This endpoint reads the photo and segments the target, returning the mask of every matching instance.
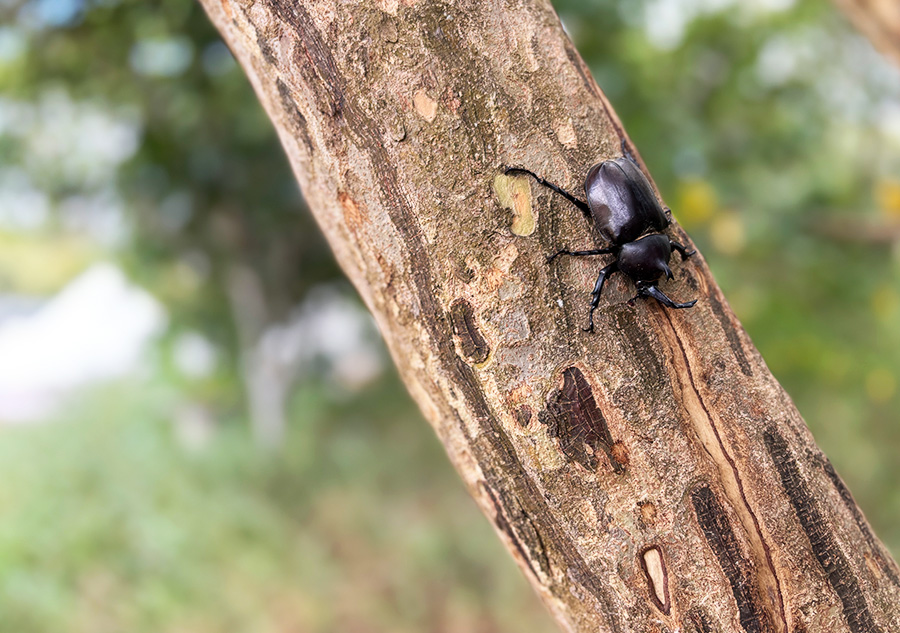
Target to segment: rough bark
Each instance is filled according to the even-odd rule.
[[[471,492],[562,627],[570,631],[825,632],[884,633],[900,627],[900,587],[896,565],[871,531],[852,498],[736,320],[700,255],[675,265],[676,280],[663,286],[676,300],[701,299],[693,310],[667,311],[651,300],[625,303],[635,292],[629,280],[613,277],[605,289],[594,335],[584,333],[587,299],[599,261],[570,260],[547,264],[546,255],[561,247],[591,247],[598,238],[569,203],[523,179],[502,176],[502,165],[524,165],[576,192],[589,165],[618,155],[623,129],[546,1],[538,0],[381,0],[377,3],[279,0],[201,0],[246,71],[277,129],[310,205],[345,271],[376,318],[401,374]],[[669,234],[688,244],[691,240],[674,224]]]
[[[841,8],[854,24],[872,43],[881,53],[891,59],[895,64],[900,65],[900,5],[894,0],[836,0],[837,5]]]

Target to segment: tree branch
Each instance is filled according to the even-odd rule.
[[[201,0],[246,71],[278,131],[301,186],[340,263],[376,318],[401,374],[471,492],[562,627],[572,631],[887,632],[900,620],[900,587],[896,565],[872,533],[852,498],[741,328],[699,254],[676,267],[669,291],[680,300],[701,298],[691,310],[668,311],[652,300],[626,305],[635,288],[624,278],[609,280],[596,317],[597,333],[584,334],[588,293],[600,262],[544,260],[557,249],[602,247],[583,216],[569,203],[524,179],[503,176],[503,166],[524,166],[575,192],[591,164],[620,154],[621,125],[564,32],[550,5],[539,0],[381,1],[374,3]],[[691,243],[678,226],[669,231],[678,242]]]
[[[841,8],[857,29],[865,35],[876,49],[889,58],[896,64],[900,65],[900,6],[894,0],[836,0],[836,4]]]

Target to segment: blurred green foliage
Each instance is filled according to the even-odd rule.
[[[217,344],[228,369],[198,383],[172,375],[164,361],[149,382],[101,390],[66,412],[66,420],[39,428],[5,429],[0,447],[0,631],[260,631],[551,630],[551,625],[442,458],[439,446],[392,376],[353,396],[317,381],[301,384],[292,403],[292,427],[278,455],[260,454],[250,442],[239,405],[236,318],[227,296],[228,268],[239,262],[262,279],[271,322],[288,312],[312,284],[336,278],[337,270],[301,202],[277,140],[242,73],[192,0],[29,0],[4,3],[0,45],[0,189],[24,182],[48,195],[48,218],[0,232],[0,290],[50,292],[98,249],[113,253],[170,308],[174,330],[200,330]],[[900,77],[827,4],[812,0],[558,0],[557,7],[573,39],[607,93],[677,217],[696,241],[746,328],[887,544],[900,553],[900,489],[896,486],[900,352]],[[85,141],[58,136],[57,151],[35,160],[37,143],[26,124],[73,111],[86,118],[104,111],[126,142],[134,129],[133,150],[85,165],[70,160]],[[120,205],[126,226],[118,240],[83,245],[72,212],[79,202]],[[53,244],[61,259],[36,274],[13,273],[13,261],[46,257],[27,243]],[[214,419],[208,439],[191,441],[191,406]]]
[[[301,198],[274,131],[245,78],[198,4],[189,0],[165,0],[161,2],[74,0],[29,0],[0,7],[15,27],[4,27],[7,38],[16,33],[21,50],[0,61],[0,78],[8,128],[0,137],[0,166],[16,166],[31,185],[50,196],[55,214],[37,228],[44,239],[72,229],[66,218],[71,201],[86,197],[89,204],[111,187],[124,215],[126,239],[116,243],[115,254],[135,279],[163,300],[174,314],[172,337],[185,330],[200,330],[218,346],[224,360],[235,372],[239,339],[234,305],[229,296],[229,276],[237,265],[252,272],[261,285],[260,307],[265,322],[276,322],[290,313],[311,285],[338,277],[336,266]],[[102,145],[118,131],[127,144],[130,127],[139,141],[100,177],[90,178],[90,170],[74,161],[100,160],[83,147],[84,143]],[[62,156],[34,157],[42,136],[55,132],[54,126],[89,127],[84,119],[101,114],[111,119],[70,142],[62,135],[54,139]],[[9,129],[33,121],[34,133]],[[219,395],[241,392],[232,385]],[[12,283],[6,289],[24,289]]]
[[[394,375],[351,397],[315,380],[300,386],[293,401],[291,430],[278,457],[257,450],[247,427],[232,425],[207,437],[179,392],[163,381],[101,389],[72,406],[60,421],[38,428],[6,429],[0,447],[0,627],[0,631],[90,633],[226,632],[231,633],[481,631],[553,630],[550,620],[448,466],[440,445],[412,407]]]

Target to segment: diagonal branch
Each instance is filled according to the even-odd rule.
[[[676,279],[664,286],[677,299],[701,298],[690,310],[667,311],[653,300],[627,304],[635,289],[622,275],[609,280],[595,317],[596,334],[583,334],[589,290],[601,261],[571,258],[548,265],[545,257],[561,248],[594,249],[602,246],[581,214],[557,196],[522,177],[504,176],[503,165],[523,166],[574,192],[591,164],[619,155],[623,129],[548,4],[540,0],[380,0],[376,3],[275,0],[201,0],[242,64],[278,131],[300,184],[340,263],[376,318],[401,374],[471,492],[562,627],[572,631],[887,632],[900,620],[898,571],[740,326],[699,255],[683,262],[673,257]],[[689,238],[674,224],[668,234],[690,248]]]

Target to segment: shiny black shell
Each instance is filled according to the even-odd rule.
[[[643,238],[623,244],[620,249],[617,262],[620,271],[632,278],[636,282],[654,282],[663,276],[672,277],[672,273],[668,265],[672,251],[671,240],[664,234],[652,234]]]
[[[654,232],[660,232],[668,226],[669,222],[647,179],[639,168],[630,158],[624,156],[594,165],[587,174],[584,186],[588,205],[596,227],[603,238],[615,245],[622,245],[634,241],[650,228]]]

